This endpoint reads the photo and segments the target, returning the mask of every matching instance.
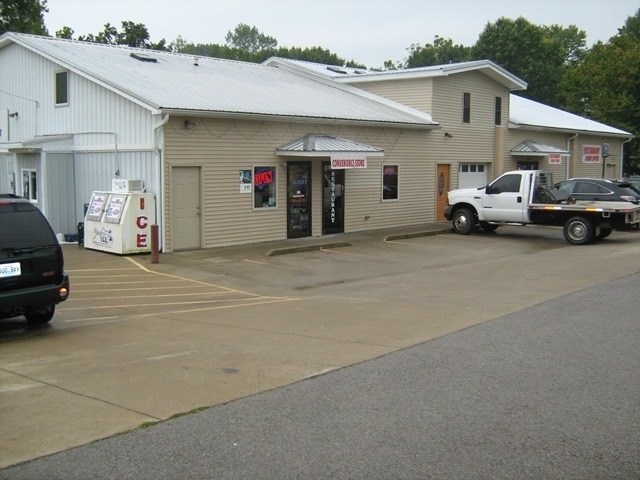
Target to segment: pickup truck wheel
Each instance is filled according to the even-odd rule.
[[[587,219],[579,216],[570,218],[564,225],[563,232],[565,239],[570,243],[574,245],[581,245],[590,242],[594,236],[594,231],[592,223]]]
[[[51,305],[40,309],[31,309],[25,313],[25,317],[28,323],[32,325],[39,325],[47,323],[53,318],[55,311],[55,305]]]
[[[475,226],[475,218],[473,213],[469,209],[465,208],[461,208],[455,212],[452,219],[453,229],[455,233],[459,234],[466,235],[472,232]]]

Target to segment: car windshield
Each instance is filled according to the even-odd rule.
[[[0,250],[10,250],[39,247],[51,245],[55,245],[57,240],[43,216],[30,205],[24,205],[13,203],[0,205]]]

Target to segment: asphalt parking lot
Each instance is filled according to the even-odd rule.
[[[323,248],[304,249],[287,255],[271,255],[278,245],[161,255],[160,263],[151,265],[149,256],[121,257],[68,245],[64,249],[72,284],[70,300],[61,304],[50,326],[27,330],[20,321],[3,321],[0,326],[0,436],[0,467],[26,461],[209,406],[218,405],[400,350],[556,298],[639,272],[639,232],[616,232],[599,244],[576,247],[566,244],[559,229],[506,227],[494,234],[415,236],[350,236],[343,242],[327,242]]]

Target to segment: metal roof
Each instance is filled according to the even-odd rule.
[[[527,88],[527,83],[510,72],[489,60],[481,60],[423,67],[395,70],[377,71],[358,68],[327,65],[305,61],[288,59],[276,57],[271,57],[262,63],[288,69],[293,69],[305,71],[341,82],[352,84],[375,81],[420,78],[438,77],[447,76],[470,71],[480,71],[498,83],[512,90],[523,90]]]
[[[288,143],[276,149],[276,155],[281,156],[305,154],[302,156],[326,156],[332,153],[365,153],[369,156],[383,156],[384,150],[370,145],[354,142],[355,141],[319,134],[309,134]]]
[[[510,98],[509,120],[511,128],[554,130],[564,132],[596,134],[610,136],[633,137],[631,133],[552,107],[512,94]]]
[[[549,145],[535,142],[534,141],[526,140],[515,147],[510,153],[516,156],[520,155],[533,156],[545,156],[551,153],[565,154],[570,154],[570,152],[564,149]]]
[[[388,71],[374,71],[349,67],[339,67],[297,60],[272,57],[263,63],[303,74],[313,75],[351,84],[356,84],[361,82],[446,76],[469,71],[480,71],[511,90],[523,90],[528,86],[525,82],[498,65],[488,60],[483,60]],[[634,136],[631,133],[545,105],[511,93],[510,98],[509,120],[511,128],[557,131],[568,133],[583,133],[629,137]]]
[[[420,128],[437,128],[438,124],[426,113],[373,95],[351,86],[309,78],[267,65],[164,52],[14,33],[7,33],[0,37],[0,49],[11,43],[20,45],[157,113],[181,113],[186,111],[192,114],[272,117],[275,121],[290,118],[306,120],[405,126]]]

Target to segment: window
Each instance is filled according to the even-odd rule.
[[[465,92],[463,95],[463,123],[470,123],[471,108],[470,93]]]
[[[382,196],[383,200],[398,200],[398,165],[383,165],[383,194]]]
[[[68,104],[68,71],[60,71],[55,73],[55,105],[63,105]]]
[[[276,167],[264,166],[254,167],[254,208],[264,208],[275,207],[277,206],[276,185]]]
[[[22,196],[25,198],[35,202],[38,199],[37,194],[37,174],[36,170],[30,169],[22,169]]]
[[[491,184],[493,194],[497,194],[505,192],[514,192],[516,193],[520,191],[520,187],[522,176],[518,174],[506,174],[499,178]]]
[[[494,124],[497,125],[501,125],[502,109],[502,97],[496,97],[495,100],[495,105]]]
[[[460,173],[483,173],[484,171],[484,165],[482,164],[460,164],[459,169]]]

